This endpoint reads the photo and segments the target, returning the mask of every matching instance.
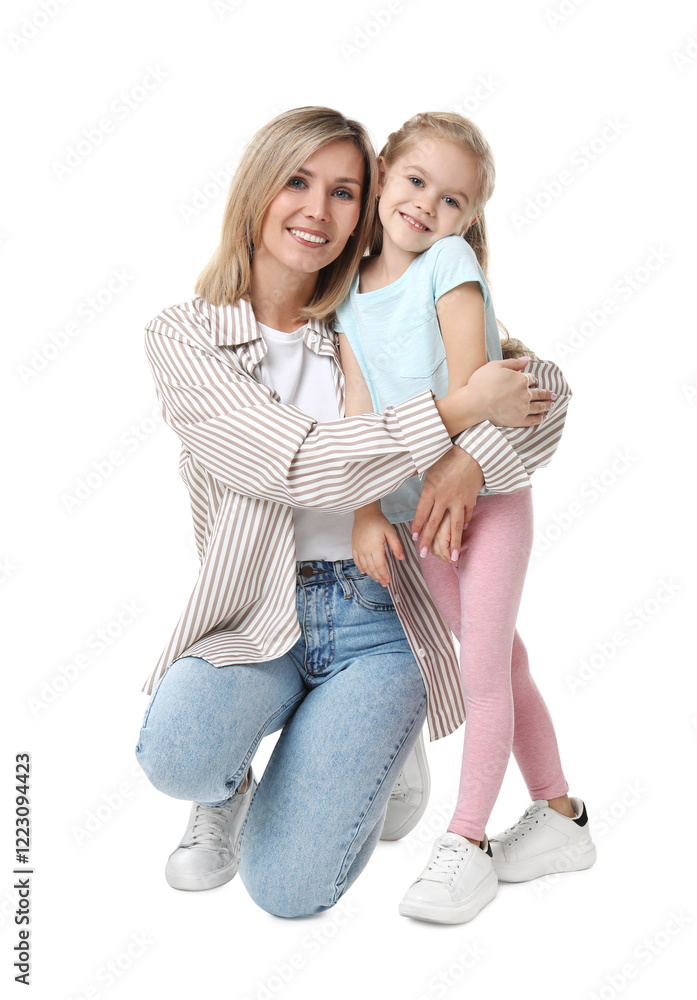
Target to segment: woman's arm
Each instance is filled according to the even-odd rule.
[[[296,506],[347,512],[390,493],[416,471],[421,474],[451,447],[450,436],[498,409],[491,404],[495,394],[486,389],[463,389],[436,404],[428,391],[379,414],[369,413],[320,424],[297,407],[275,401],[271,389],[256,381],[243,365],[234,349],[213,344],[203,316],[181,304],[168,309],[146,325],[145,345],[164,419],[199,463],[225,485],[242,494]],[[528,408],[529,394],[505,377],[499,379],[499,402],[516,410],[521,421],[542,418],[521,416]],[[491,374],[521,379],[515,371]],[[445,428],[439,416],[441,405],[446,412]],[[536,402],[532,407],[546,409],[547,403]]]
[[[555,394],[554,406],[540,423],[526,427],[511,427],[502,422],[483,421],[454,436],[454,443],[465,451],[480,465],[484,475],[484,485],[488,490],[505,493],[531,486],[530,477],[534,471],[549,464],[561,437],[572,392],[562,372],[554,362],[532,359],[525,369],[525,373],[531,375],[539,389]]]
[[[526,428],[496,426],[488,421],[473,427],[453,439],[456,446],[438,461],[426,474],[413,524],[414,532],[421,535],[422,549],[430,549],[436,532],[447,509],[456,510],[463,500],[465,479],[476,482],[481,472],[485,486],[494,492],[511,492],[532,486],[530,477],[535,470],[549,464],[561,437],[572,392],[558,366],[549,361],[531,361],[525,370],[539,383],[541,388],[556,395],[555,405],[540,424]]]

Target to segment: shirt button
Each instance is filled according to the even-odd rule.
[[[318,341],[318,337],[315,333],[311,334],[310,335],[308,339],[310,344],[314,346],[317,342]]]
[[[425,658],[426,656],[426,650],[423,648],[419,648],[417,651],[419,657],[421,658]]]

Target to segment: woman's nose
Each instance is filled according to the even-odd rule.
[[[313,218],[324,221],[328,220],[330,215],[329,200],[327,197],[318,195],[308,201],[305,208],[305,214]]]

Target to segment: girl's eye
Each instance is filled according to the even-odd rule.
[[[416,182],[417,187],[419,185],[423,185],[423,183],[421,179],[417,177],[413,176],[409,177],[409,181]]]
[[[454,199],[447,195],[444,199],[450,206],[458,208],[459,206],[458,202]]]

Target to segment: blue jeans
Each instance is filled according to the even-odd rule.
[[[264,735],[282,730],[256,790],[241,833],[239,873],[250,896],[267,912],[288,917],[319,913],[333,906],[360,874],[379,841],[392,788],[426,719],[427,697],[423,679],[387,589],[360,572],[352,560],[297,562],[297,611],[302,634],[291,650],[272,661],[216,667],[200,657],[183,656],[173,662],[157,684],[146,710],[135,755],[154,787],[171,796],[215,806],[225,803],[239,786]],[[311,577],[300,571],[311,566]]]

